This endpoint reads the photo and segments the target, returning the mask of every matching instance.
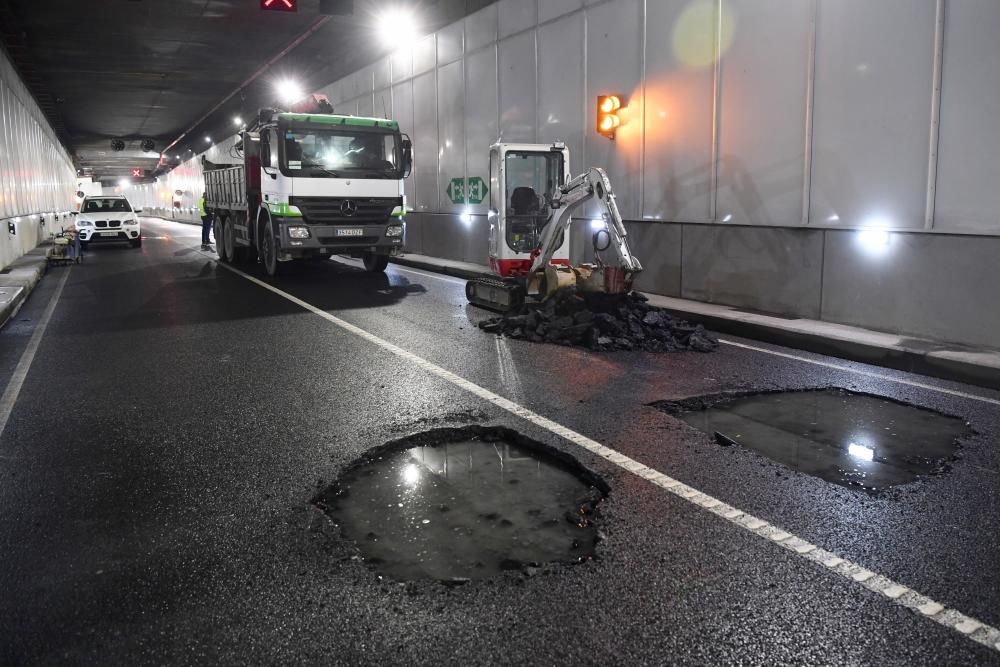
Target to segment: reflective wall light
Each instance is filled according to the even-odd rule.
[[[863,249],[872,254],[881,254],[885,252],[890,244],[890,234],[887,230],[873,229],[866,229],[858,232],[857,237],[858,243]]]
[[[472,216],[469,210],[465,209],[460,216],[461,221],[467,225],[471,225],[472,221]]]
[[[606,222],[602,219],[594,219],[590,221],[590,226],[591,230],[595,231],[607,228],[606,227]]]

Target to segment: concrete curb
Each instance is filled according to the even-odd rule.
[[[799,319],[789,320],[778,317],[736,310],[731,307],[647,294],[652,304],[663,308],[673,315],[703,325],[714,332],[733,335],[792,348],[903,371],[1000,390],[1000,351],[969,348],[932,341],[909,338],[842,325]],[[486,267],[479,269],[467,263],[424,257],[403,256],[390,260],[401,265],[465,279],[491,275]]]
[[[0,274],[0,329],[14,317],[28,296],[43,276],[47,268],[47,262],[51,247],[46,245],[37,247],[16,260],[6,269],[7,273]]]

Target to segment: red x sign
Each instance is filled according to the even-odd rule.
[[[260,8],[263,10],[290,12],[297,12],[297,4],[296,0],[260,0]]]
[[[141,178],[143,176],[142,171],[142,169],[137,168],[133,168],[135,169],[132,169],[132,176],[135,177]]]

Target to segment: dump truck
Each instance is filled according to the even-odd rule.
[[[214,214],[214,235],[220,260],[229,263],[260,261],[269,277],[277,276],[290,261],[343,255],[361,258],[367,271],[384,272],[390,257],[401,252],[405,244],[405,202],[404,181],[412,167],[412,145],[395,120],[335,114],[326,99],[315,95],[291,110],[261,109],[253,125],[242,131],[233,151],[236,165],[214,165],[203,162],[206,210]]]

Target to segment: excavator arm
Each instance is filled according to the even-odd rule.
[[[568,231],[573,213],[588,201],[595,200],[604,208],[602,214],[608,229],[597,231],[598,236],[604,230],[608,236],[608,243],[599,248],[595,238],[595,252],[613,249],[617,260],[616,265],[630,277],[642,271],[641,263],[631,252],[627,240],[627,236],[607,174],[602,168],[593,167],[563,185],[552,199],[551,206],[553,210],[550,220],[543,229],[539,242],[539,253],[535,256],[529,274],[536,275],[545,270],[560,244],[564,233]]]

